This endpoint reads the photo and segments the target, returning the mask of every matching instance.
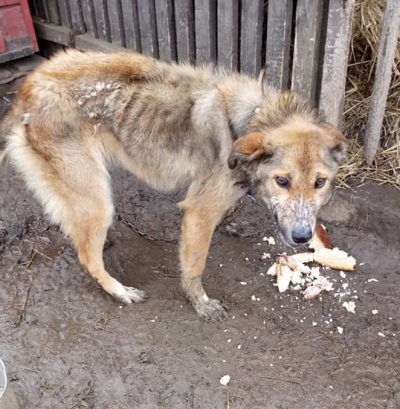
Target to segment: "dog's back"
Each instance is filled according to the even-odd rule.
[[[3,137],[7,138],[9,155],[18,168],[16,156],[20,146],[14,142],[23,140],[36,154],[40,154],[47,159],[58,155],[78,143],[88,149],[101,151],[105,161],[118,162],[154,187],[163,190],[173,190],[188,183],[206,168],[210,168],[222,152],[226,157],[231,143],[229,130],[226,126],[224,111],[216,85],[218,77],[211,68],[199,70],[189,66],[170,65],[135,53],[104,54],[100,53],[82,53],[73,50],[60,53],[42,65],[23,82],[14,105],[5,121]]]

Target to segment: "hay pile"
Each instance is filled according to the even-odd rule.
[[[366,125],[375,73],[379,43],[383,22],[386,0],[356,0],[355,11],[347,77],[343,130],[350,140],[348,160],[341,169],[339,176],[339,186],[345,185],[348,177],[357,177],[374,180],[380,183],[387,183],[400,189],[400,40],[397,48],[393,74],[387,103],[381,138],[380,148],[372,165],[368,167],[365,162],[362,149],[362,141]]]

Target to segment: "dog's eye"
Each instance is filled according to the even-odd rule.
[[[278,186],[284,188],[288,189],[290,187],[290,183],[288,179],[284,177],[280,176],[279,176],[275,178],[275,180]]]
[[[325,186],[326,182],[326,179],[321,178],[317,178],[316,182],[315,183],[315,188],[318,189],[319,189]]]

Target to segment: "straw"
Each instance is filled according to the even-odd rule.
[[[381,184],[389,184],[400,190],[400,40],[397,48],[391,83],[382,130],[379,150],[372,165],[368,167],[364,159],[362,148],[365,129],[371,97],[376,63],[386,1],[382,0],[356,0],[355,10],[347,76],[343,129],[350,141],[347,161],[341,168],[338,179],[340,186],[346,186],[346,182],[349,178],[354,177],[373,180]]]

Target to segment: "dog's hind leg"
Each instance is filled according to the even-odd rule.
[[[112,221],[113,211],[112,197],[108,172],[105,166],[101,150],[96,146],[95,141],[90,141],[91,145],[87,146],[82,142],[69,139],[64,143],[61,139],[57,144],[48,143],[46,147],[46,157],[39,149],[33,150],[21,135],[16,133],[13,137],[10,152],[11,157],[16,166],[26,179],[28,185],[35,193],[54,223],[59,224],[62,231],[70,237],[77,251],[80,262],[92,277],[102,286],[105,291],[124,303],[140,302],[146,298],[145,293],[132,287],[126,287],[108,274],[104,267],[102,253],[108,229]]]
[[[73,206],[71,210],[74,212],[73,219],[68,219],[68,234],[71,238],[77,251],[80,262],[87,271],[103,288],[108,293],[118,300],[128,304],[135,302],[142,302],[147,298],[146,294],[142,291],[132,287],[126,287],[108,274],[104,267],[103,258],[103,248],[113,212],[112,206],[104,200],[99,197],[81,197],[77,206]]]
[[[180,254],[182,271],[182,285],[199,317],[207,320],[220,321],[227,318],[227,314],[220,301],[208,297],[203,287],[201,278],[203,273],[212,236],[217,225],[225,214],[238,199],[239,195],[233,191],[229,191],[229,180],[219,178],[216,175],[201,186],[191,188],[185,200],[180,204],[183,214],[181,248]]]
[[[80,262],[90,275],[102,286],[104,290],[118,300],[127,304],[144,301],[147,297],[144,292],[132,287],[126,287],[109,275],[105,269],[103,261],[103,249],[108,229],[112,222],[113,208],[111,190],[109,184],[109,178],[107,170],[100,163],[91,163],[86,159],[85,168],[86,175],[82,174],[78,181],[74,180],[73,190],[64,192],[68,198],[68,208],[64,210],[60,224],[62,229],[72,240],[77,251]],[[88,169],[89,164],[94,168]]]

